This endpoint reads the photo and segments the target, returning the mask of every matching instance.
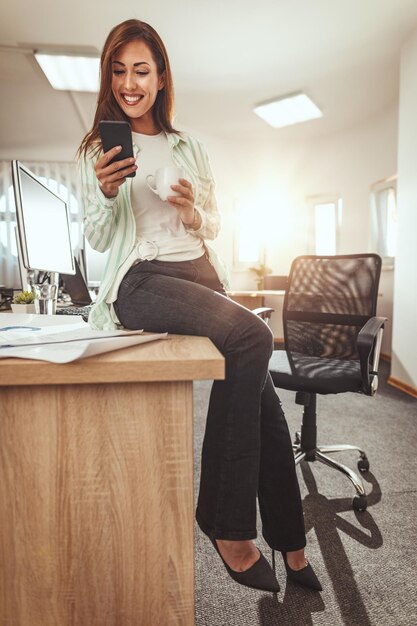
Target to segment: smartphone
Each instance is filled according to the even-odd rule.
[[[118,145],[122,146],[122,150],[109,162],[111,163],[125,159],[134,156],[133,149],[131,127],[127,121],[109,121],[103,120],[99,122],[99,129],[103,150],[105,152]],[[135,171],[125,175],[128,177],[134,177],[136,173]]]

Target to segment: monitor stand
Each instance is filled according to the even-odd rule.
[[[59,273],[57,272],[50,272],[50,281],[49,281],[51,285],[55,285],[55,293],[54,300],[52,306],[52,314],[56,313],[57,302],[59,290]]]
[[[17,246],[19,267],[22,287],[22,291],[32,291],[33,285],[37,284],[39,272],[36,270],[28,270],[23,263],[23,257],[19,238],[17,228],[15,228],[15,233]],[[48,309],[51,314],[55,314],[56,310],[59,287],[59,272],[49,272],[49,284],[57,286],[54,291],[55,295],[52,304]]]

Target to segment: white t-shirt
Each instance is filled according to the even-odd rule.
[[[161,167],[174,164],[171,155],[170,149],[166,135],[162,132],[157,135],[151,136],[132,132],[133,141],[140,149],[137,159],[137,165],[136,176],[132,179],[131,194],[131,203],[136,225],[136,245],[117,271],[112,287],[107,295],[106,302],[111,303],[117,299],[118,288],[123,278],[134,263],[141,259],[145,259],[177,262],[196,259],[204,255],[204,247],[201,239],[190,232],[183,225],[176,208],[161,199],[150,190],[146,182],[146,177]]]
[[[162,201],[157,195],[150,190],[146,182],[146,177],[150,174],[154,175],[158,168],[174,165],[166,135],[162,132],[157,135],[145,135],[133,132],[132,134],[133,140],[140,150],[137,159],[137,165],[136,176],[132,179],[131,195],[132,207],[136,223],[137,240],[145,242],[143,249],[147,249],[146,242],[153,242],[151,248],[157,255],[153,258],[164,261],[180,261],[196,259],[205,253],[201,239],[195,236],[185,228],[179,216],[177,209],[166,201]]]

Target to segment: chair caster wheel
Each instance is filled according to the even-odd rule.
[[[361,511],[365,511],[367,507],[367,500],[366,496],[355,496],[352,501],[352,505],[354,510]]]
[[[363,473],[369,471],[370,466],[369,461],[365,456],[364,458],[360,458],[357,463],[357,466],[360,472]]]

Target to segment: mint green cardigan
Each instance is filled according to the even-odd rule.
[[[131,189],[132,179],[128,178],[120,187],[117,197],[109,199],[104,196],[98,184],[94,169],[94,164],[101,154],[100,152],[94,156],[80,159],[79,164],[84,200],[84,233],[92,248],[100,252],[109,251],[98,295],[89,315],[89,326],[98,329],[113,329],[120,323],[109,301],[109,294],[119,287],[114,283],[118,269],[132,251],[136,242],[136,226],[131,203]],[[219,275],[220,282],[227,288],[228,284],[226,269],[215,253],[207,244],[205,240],[215,239],[220,229],[220,215],[218,211],[214,190],[214,182],[207,154],[201,142],[185,133],[177,134],[170,132],[167,136],[174,163],[185,168],[193,185],[196,209],[202,218],[201,227],[197,230],[188,229],[193,235],[202,239],[209,255],[209,259]],[[134,144],[135,157],[140,152],[139,148]]]

